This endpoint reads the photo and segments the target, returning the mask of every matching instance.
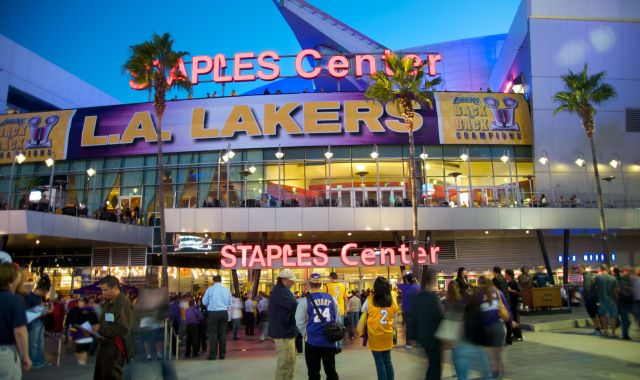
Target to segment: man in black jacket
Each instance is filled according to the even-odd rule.
[[[415,297],[412,312],[411,323],[414,325],[408,331],[415,335],[409,336],[410,340],[416,340],[419,345],[425,349],[428,360],[428,367],[426,375],[426,380],[440,380],[442,371],[442,361],[440,345],[438,339],[434,336],[443,317],[443,309],[438,296],[435,292],[435,287],[436,273],[430,268],[427,278],[427,290],[419,292]]]
[[[269,317],[269,331],[268,335],[274,339],[278,356],[278,360],[275,378],[277,380],[292,380],[294,377],[294,372],[296,359],[295,340],[297,333],[295,314],[297,303],[290,289],[296,280],[295,274],[290,269],[283,269],[278,276],[277,283],[272,290],[268,309]]]

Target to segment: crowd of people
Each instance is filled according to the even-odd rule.
[[[343,344],[353,344],[356,340],[371,351],[377,379],[394,379],[393,349],[399,345],[398,322],[404,323],[404,349],[421,347],[427,360],[426,379],[441,379],[443,350],[451,350],[453,366],[458,379],[467,379],[471,371],[476,371],[482,379],[499,379],[504,374],[503,347],[524,340],[519,324],[523,289],[549,286],[550,278],[541,266],[533,276],[523,267],[517,277],[512,269],[493,268],[493,277],[479,276],[474,284],[470,283],[465,268],[459,268],[455,279],[449,282],[445,292],[438,291],[434,271],[422,277],[424,282],[422,288],[412,273],[406,272],[395,290],[387,277],[376,277],[372,289],[349,290],[334,271],[326,279],[316,272],[301,280],[289,268],[281,271],[270,293],[236,295],[223,285],[221,276],[214,276],[212,285],[202,294],[180,294],[169,297],[166,289],[144,289],[139,297],[126,295],[116,277],[108,275],[99,282],[101,296],[88,298],[55,296],[49,277],[42,273],[32,291],[25,293],[22,270],[6,255],[0,255],[0,358],[7,365],[0,368],[0,378],[21,379],[21,372],[52,365],[45,360],[44,339],[45,330],[72,346],[78,365],[87,365],[89,355],[95,355],[94,379],[124,379],[126,364],[136,356],[136,346],[141,348],[139,358],[162,363],[165,378],[174,378],[166,364],[165,331],[169,331],[175,352],[186,358],[205,356],[210,360],[224,360],[227,355],[227,336],[234,340],[243,339],[239,333],[244,325],[244,338],[257,341],[274,340],[277,356],[275,367],[275,379],[293,379],[298,354],[303,354],[309,379],[320,379],[322,369],[328,379],[339,379],[339,371],[334,357],[342,352]],[[609,268],[603,264],[595,274],[582,264],[573,268],[583,277],[582,299],[593,322],[595,335],[615,337],[618,326],[622,329],[622,339],[629,340],[630,315],[640,322],[640,272],[627,268]],[[295,283],[304,283],[302,292],[291,290]],[[165,330],[165,320],[171,327]]]

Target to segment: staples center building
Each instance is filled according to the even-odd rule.
[[[196,85],[210,86],[224,96],[168,101],[162,127],[165,171],[163,176],[171,291],[194,291],[209,284],[213,273],[221,272],[227,283],[236,273],[241,288],[251,283],[266,289],[281,267],[290,267],[303,279],[312,271],[336,271],[353,288],[370,287],[376,275],[400,278],[400,266],[411,264],[407,254],[412,222],[406,127],[395,107],[364,98],[373,68],[383,70],[386,47],[301,0],[273,2],[300,42],[301,52],[290,57],[271,52],[239,53],[234,56],[195,56],[179,67]],[[421,249],[417,258],[421,264],[439,263],[444,283],[460,265],[477,276],[495,265],[514,269],[542,265],[546,256],[550,270],[561,270],[564,262],[595,265],[604,260],[589,145],[576,115],[553,114],[552,94],[563,89],[560,76],[587,63],[591,72],[606,71],[605,81],[616,87],[619,97],[598,110],[595,136],[613,263],[636,265],[640,220],[638,209],[640,120],[640,75],[633,65],[640,58],[633,42],[640,40],[640,8],[630,1],[601,2],[588,0],[589,6],[558,5],[551,0],[522,1],[509,33],[402,49],[426,63],[429,76],[443,78],[429,105],[415,105],[416,181]],[[38,112],[0,115],[0,192],[9,210],[0,211],[0,229],[3,245],[18,260],[58,273],[62,291],[112,272],[131,283],[157,282],[160,262],[157,208],[157,152],[154,111],[152,103],[81,107],[47,101],[52,107]],[[17,80],[20,62],[3,66],[8,76],[0,90],[10,89],[6,110],[35,111],[10,100],[22,82]],[[240,96],[227,96],[234,81],[262,80],[262,86]],[[565,257],[563,233],[570,238]]]

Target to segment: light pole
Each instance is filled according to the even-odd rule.
[[[608,163],[615,169],[619,166],[624,196],[624,207],[629,207],[628,205],[628,201],[626,184],[624,176],[624,172],[622,163],[618,155],[616,154],[615,154],[613,159]]]
[[[423,165],[424,175],[424,184],[426,184],[426,199],[427,207],[430,207],[429,194],[428,185],[429,187],[428,176],[428,171],[430,168],[430,164],[429,166],[426,162],[429,156],[426,152],[424,146],[422,148],[422,152],[419,156],[422,161]]]
[[[469,196],[468,205],[469,207],[473,207],[473,201],[474,199],[473,194],[473,190],[471,177],[470,166],[470,160],[469,151],[467,147],[463,147],[462,149],[462,153],[460,155],[460,159],[465,162],[467,163],[467,168],[468,172],[467,174],[469,186]]]
[[[220,206],[221,206],[220,193],[220,176],[221,178],[220,167],[222,162],[223,150],[220,150],[217,162],[217,201]]]
[[[581,152],[578,153],[578,157],[575,161],[575,164],[580,167],[584,168],[586,185],[586,188],[588,192],[589,196],[589,206],[590,208],[593,202],[591,188],[588,176],[588,170],[586,166],[586,162],[584,158],[584,154]]]
[[[327,150],[324,154],[325,157],[327,161],[328,170],[327,174],[328,174],[326,189],[328,202],[329,206],[327,207],[331,207],[332,200],[331,195],[331,159],[333,156],[333,154],[330,149],[330,145],[329,147],[328,145]]]
[[[462,173],[458,172],[453,172],[448,175],[454,178],[454,182],[456,193],[457,198],[458,202],[458,206],[460,206],[460,198],[461,198],[459,193],[457,179]]]
[[[95,169],[91,168],[88,168],[86,172],[89,178],[94,177],[92,191],[89,201],[90,206],[93,203],[90,201],[94,200],[95,202],[95,194],[97,177],[96,174],[97,173]],[[91,214],[92,213],[88,214],[91,215]]]
[[[548,152],[545,150],[543,150],[541,156],[538,161],[544,166],[546,166],[548,162],[549,166],[547,168],[548,170],[549,184],[551,192],[552,200],[553,204],[555,204],[555,192],[554,187],[552,182],[551,171],[551,164],[549,158]]]
[[[52,190],[54,175],[54,166],[55,162],[53,158],[50,157],[45,160],[45,164],[49,167],[51,168],[51,170],[49,182],[49,202],[52,202],[51,198]],[[52,210],[51,206],[49,210]]]
[[[379,154],[377,145],[374,145],[374,150],[370,153],[370,157],[375,160],[376,164],[376,201],[378,206],[381,206],[381,200],[380,183],[379,162],[378,160]]]
[[[22,153],[17,153],[12,161],[11,171],[10,175],[9,186],[8,197],[7,201],[9,209],[13,209],[13,204],[12,200],[14,183],[13,183],[15,172],[15,167],[16,163],[21,164],[26,160],[26,156]]]
[[[230,160],[235,156],[235,152],[231,149],[231,144],[228,144],[227,150],[226,151],[222,157],[223,161],[227,164],[226,185],[226,190],[227,194],[226,201],[226,207],[229,208],[230,201],[229,197],[230,193],[229,194],[230,186],[230,182],[229,178],[230,174]]]
[[[615,199],[613,199],[611,191],[611,181],[612,181],[617,178],[614,176],[608,176],[601,179],[602,181],[606,181],[607,183],[607,188],[609,195],[609,197],[612,202],[612,206],[615,207],[616,207]]]
[[[503,156],[500,157],[501,161],[507,165],[509,173],[509,183],[507,191],[509,202],[509,206],[511,206],[511,199],[512,197],[511,190],[513,182],[512,172],[510,162],[510,155],[508,150],[505,150]]]
[[[278,189],[276,206],[276,208],[279,203],[281,198],[281,162],[283,158],[285,155],[280,146],[279,146],[278,150],[275,154],[276,159],[277,157],[278,163]]]

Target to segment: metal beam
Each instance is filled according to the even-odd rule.
[[[401,240],[398,232],[394,230],[392,234],[394,242],[396,249],[400,247],[401,243]],[[402,275],[406,269],[407,268],[403,265],[400,265],[400,270]]]
[[[232,278],[232,282],[233,292],[234,296],[239,298],[240,296],[240,292],[238,276],[236,268],[231,270]],[[232,237],[230,232],[229,234],[228,231],[225,236],[226,236],[226,238],[227,244],[232,245],[233,243]]]
[[[565,287],[568,283],[569,262],[570,238],[570,230],[566,229],[565,228],[563,236],[564,240],[563,251],[563,284]]]
[[[541,251],[542,255],[548,275],[549,279],[551,285],[555,285],[555,281],[553,276],[553,272],[550,263],[547,249],[544,241],[544,237],[542,231],[543,230],[536,230],[537,238]]]
[[[422,290],[426,289],[429,281],[428,275],[429,277],[428,265],[424,265],[420,267],[416,266],[421,271],[420,276],[421,281],[420,282],[420,286]],[[432,231],[425,231],[425,250],[429,253],[432,243]],[[418,276],[418,273],[414,273],[415,276]]]
[[[253,278],[252,291],[252,295],[254,298],[257,296],[261,274],[261,269],[253,269]],[[267,242],[267,234],[268,233],[264,232],[261,235],[261,240],[260,244],[263,251],[264,252],[266,248]]]

